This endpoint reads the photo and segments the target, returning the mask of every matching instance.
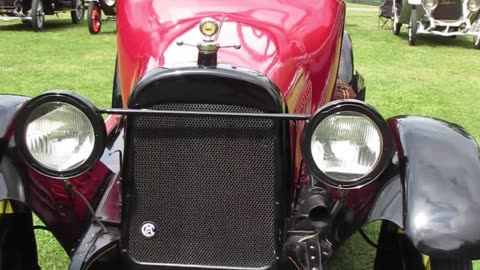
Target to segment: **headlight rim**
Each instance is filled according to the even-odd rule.
[[[393,136],[387,123],[383,117],[379,113],[379,112],[369,105],[359,100],[339,100],[328,103],[317,111],[307,123],[303,130],[301,146],[302,154],[309,171],[321,182],[330,187],[341,189],[346,189],[359,188],[368,184],[377,179],[385,170],[390,163],[394,155]],[[325,119],[329,116],[342,111],[352,111],[360,113],[371,119],[377,126],[380,132],[381,137],[383,140],[382,151],[376,166],[371,172],[357,180],[349,182],[339,181],[330,177],[325,173],[320,170],[314,160],[311,150],[311,139],[317,126]]]
[[[116,1],[114,0],[104,0],[103,2],[109,7],[114,7],[116,5]]]
[[[480,3],[477,2],[477,0],[467,0],[466,4],[467,6],[468,11],[472,12],[470,13],[475,13],[479,11],[480,9]],[[474,9],[471,9],[470,2],[475,2],[476,5]]]
[[[102,155],[106,146],[106,129],[102,115],[96,106],[88,100],[75,92],[64,90],[49,91],[31,99],[17,114],[14,134],[15,142],[21,156],[28,165],[37,172],[52,179],[63,180],[78,176],[92,168]],[[68,104],[80,110],[90,121],[93,127],[95,140],[92,152],[82,165],[70,170],[64,171],[59,171],[53,170],[44,166],[34,158],[27,147],[26,140],[27,121],[32,112],[40,106],[48,103],[59,102]]]
[[[430,12],[434,11],[438,6],[439,2],[438,0],[433,0],[434,2],[434,3],[431,7],[427,5],[425,0],[422,0],[422,5],[424,8],[425,9]]]

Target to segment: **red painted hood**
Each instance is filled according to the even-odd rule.
[[[292,85],[301,77],[303,85],[310,77],[313,86],[319,89],[317,99],[324,98],[331,77],[336,77],[336,65],[343,26],[345,5],[337,0],[184,0],[171,1],[162,0],[123,0],[118,2],[117,13],[119,62],[122,86],[126,97],[140,78],[151,69],[164,66],[168,67],[188,62],[196,62],[198,50],[193,47],[179,46],[175,43],[180,40],[194,45],[202,39],[198,26],[202,18],[211,17],[224,22],[217,41],[222,45],[240,44],[242,49],[221,49],[218,54],[218,62],[248,68],[265,74],[278,86],[286,97],[294,95]]]

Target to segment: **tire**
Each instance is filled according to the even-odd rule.
[[[39,270],[36,240],[33,228],[33,222],[32,213],[25,206],[18,202],[10,201],[14,213],[4,215],[0,215],[0,269],[4,270],[21,269]]]
[[[42,0],[32,0],[31,8],[32,12],[31,16],[32,18],[31,22],[34,32],[38,32],[44,29],[45,16],[44,9]]]
[[[76,0],[75,3],[75,10],[73,11],[71,11],[71,15],[72,23],[77,24],[83,21],[85,13],[84,2],[83,0]]]
[[[476,32],[479,33],[475,36],[473,36],[473,48],[480,50],[480,18],[478,18],[476,22],[472,25],[474,25],[472,30],[474,31],[472,32]]]
[[[87,20],[89,32],[92,34],[98,34],[101,30],[102,21],[101,16],[101,12],[100,5],[96,2],[90,2],[88,7]]]
[[[382,224],[378,240],[376,255],[374,265],[374,270],[425,270],[425,267],[423,263],[423,257],[414,246],[412,243],[403,233],[399,233],[399,227],[393,223],[388,221],[383,221]]]
[[[416,44],[417,26],[417,15],[416,8],[413,6],[412,5],[410,16],[409,26],[408,33],[408,41],[410,46],[414,46]]]
[[[473,47],[476,49],[480,49],[480,19],[479,17],[475,23],[474,22],[473,32],[477,32],[478,33],[477,35],[473,37]]]
[[[394,16],[394,18],[392,18],[391,29],[392,27],[392,33],[395,35],[399,35],[400,33],[402,24],[398,22],[398,17],[399,11],[398,13],[398,8],[395,3],[392,7],[392,12]]]
[[[473,47],[476,49],[480,49],[480,34],[476,36],[474,36],[473,41]]]
[[[466,258],[462,259],[449,259],[444,259],[430,258],[430,269],[433,270],[473,270],[472,261]]]
[[[402,24],[400,23],[396,23],[393,19],[392,22],[392,32],[393,34],[398,36],[400,33]]]

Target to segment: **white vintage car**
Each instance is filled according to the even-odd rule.
[[[431,34],[449,37],[464,36],[473,36],[473,44],[476,49],[480,49],[480,0],[386,0],[381,9],[389,9],[391,15],[392,25],[392,30],[395,35],[399,34],[403,24],[407,25],[408,33],[408,41],[411,46],[415,45],[417,34]]]

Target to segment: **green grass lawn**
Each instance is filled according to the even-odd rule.
[[[348,11],[346,28],[351,34],[354,43],[356,68],[365,77],[368,90],[367,95],[367,102],[373,105],[386,117],[402,114],[428,115],[455,122],[467,128],[475,137],[480,139],[480,111],[478,107],[480,96],[480,51],[473,50],[471,38],[448,39],[430,36],[419,37],[417,47],[408,47],[405,28],[400,36],[393,36],[390,31],[377,29],[377,12],[368,12]],[[28,25],[17,23],[0,23],[0,93],[9,93],[27,95],[36,95],[48,89],[69,89],[78,91],[101,107],[108,107],[111,99],[111,91],[116,50],[115,45],[115,23],[103,25],[101,34],[94,36],[89,34],[85,23],[78,25],[72,25],[68,15],[63,15],[59,18],[47,16],[45,31],[41,33],[33,33]],[[374,251],[356,234],[339,252],[333,263],[333,269],[371,269]],[[67,270],[68,259],[54,239],[46,232],[40,231],[37,236],[40,247],[41,264],[44,270]],[[374,240],[377,226],[374,224],[367,229]],[[372,8],[372,6],[351,5],[347,6]],[[480,269],[478,264],[474,269]]]

